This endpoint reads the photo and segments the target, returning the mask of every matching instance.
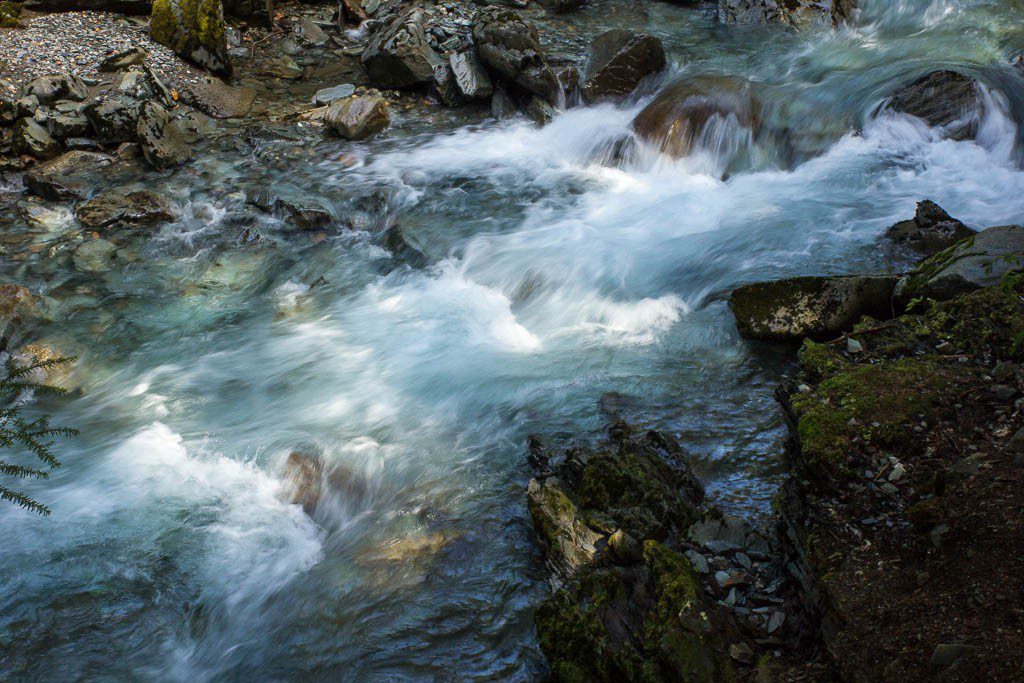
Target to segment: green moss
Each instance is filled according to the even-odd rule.
[[[818,343],[808,339],[804,341],[798,353],[798,358],[802,369],[807,379],[812,382],[817,382],[836,373],[847,365],[847,361],[836,346],[828,343]]]
[[[925,416],[931,421],[943,418],[950,412],[957,396],[974,376],[974,371],[959,364],[946,364],[924,359],[908,358],[871,365],[861,365],[844,370],[822,382],[813,393],[793,396],[791,406],[796,420],[802,456],[807,465],[832,478],[843,479],[849,475],[850,458],[866,443],[904,454],[912,454],[920,447],[921,437],[913,428]]]
[[[226,57],[226,30],[221,2],[217,0],[154,0],[152,10],[150,25],[150,33],[154,40],[170,48],[180,55],[195,59],[205,50],[206,60],[225,61],[225,68],[231,69]]]
[[[539,643],[548,660],[554,680],[576,683],[687,681],[708,682],[732,680],[732,670],[716,637],[697,577],[686,558],[655,541],[646,541],[643,548],[643,564],[635,568],[595,568],[585,571],[574,584],[559,591],[541,605],[535,616]]]
[[[16,3],[5,0],[0,3],[0,28],[21,28],[21,24],[19,20],[22,10],[21,4]]]
[[[599,453],[587,462],[578,489],[579,504],[587,510],[594,527],[603,528],[616,525],[639,540],[665,538],[671,524],[685,525],[695,512],[680,494],[676,473],[661,460],[637,453]]]

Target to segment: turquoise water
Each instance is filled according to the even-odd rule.
[[[702,149],[676,162],[647,150],[623,169],[598,163],[644,102],[570,110],[542,130],[524,122],[427,123],[401,118],[385,139],[352,146],[294,130],[223,136],[187,168],[166,176],[107,175],[107,184],[154,187],[174,200],[178,221],[117,235],[120,266],[98,275],[76,272],[68,258],[79,228],[69,220],[10,249],[0,274],[43,291],[52,320],[45,341],[82,357],[69,381],[73,397],[39,405],[84,434],[59,445],[65,465],[49,480],[24,487],[55,510],[48,519],[1,507],[0,670],[25,680],[526,680],[544,670],[532,633],[531,610],[548,591],[524,508],[526,434],[595,438],[607,423],[597,404],[604,393],[618,391],[626,418],[676,432],[717,501],[742,513],[764,514],[778,478],[783,428],[771,394],[788,357],[785,350],[743,343],[736,333],[723,296],[736,284],[787,275],[892,269],[877,237],[927,196],[975,228],[1018,221],[1024,213],[1024,183],[1015,148],[1021,81],[1004,60],[1021,12],[1013,2],[870,2],[852,27],[828,33],[716,27],[709,12],[663,4],[598,3],[571,17],[545,19],[563,51],[610,25],[644,26],[664,38],[674,61],[670,75],[727,74],[760,82],[772,121],[784,123],[801,154],[783,159],[773,149],[754,149],[745,171],[720,179],[731,145]],[[910,118],[871,115],[891,88],[934,67],[964,67],[990,83],[990,105],[978,142],[952,143]],[[328,498],[312,517],[284,500],[283,461],[296,449],[351,468],[361,495]],[[352,229],[331,229],[315,237],[245,208],[244,191],[260,187],[323,204]],[[413,269],[382,247],[381,232],[394,223],[431,263]],[[262,242],[241,239],[246,227],[263,235]]]

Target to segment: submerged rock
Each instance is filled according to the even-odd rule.
[[[381,97],[368,96],[364,95],[342,99],[330,105],[325,118],[326,123],[340,136],[352,140],[363,140],[386,129],[390,123],[390,117],[386,101]]]
[[[886,237],[895,243],[905,245],[919,252],[930,255],[947,248],[963,239],[974,235],[976,231],[968,227],[958,220],[953,218],[937,204],[929,200],[923,200],[917,204],[915,215],[913,219],[896,223],[885,232]]]
[[[78,247],[73,254],[73,260],[75,267],[79,270],[92,273],[100,273],[109,270],[113,265],[115,253],[117,249],[116,245],[104,239],[93,239],[85,242]]]
[[[423,13],[419,10],[414,10],[396,18],[375,34],[362,54],[361,60],[371,81],[377,86],[389,88],[404,88],[428,84],[434,80],[434,68],[441,63],[441,59],[428,43],[423,28]]]
[[[663,89],[634,119],[631,125],[641,138],[655,145],[662,151],[676,158],[686,156],[694,148],[709,125],[715,122],[724,125],[732,123],[757,132],[759,125],[759,105],[753,93],[752,84],[745,80],[722,76],[702,76],[681,79]]]
[[[986,229],[925,260],[912,272],[900,279],[895,291],[896,299],[904,306],[916,299],[946,300],[965,293],[999,284],[1006,274],[1024,269],[1024,226],[1001,226]]]
[[[982,114],[982,107],[977,81],[956,71],[942,70],[932,72],[898,89],[884,106],[893,111],[905,113],[923,120],[931,127],[940,128],[953,140],[966,140],[975,137]]]
[[[127,193],[112,191],[101,194],[78,206],[75,212],[77,217],[87,228],[99,228],[119,224],[135,225],[172,220],[173,216],[169,202],[155,193],[143,190]]]
[[[149,33],[155,41],[170,48],[180,56],[217,74],[231,76],[232,68],[228,53],[222,3],[218,0],[154,0]]]
[[[494,7],[488,7],[481,10],[473,30],[473,38],[483,62],[503,77],[529,92],[539,96],[552,105],[560,106],[562,98],[561,88],[556,76],[546,60],[534,25],[511,10]]]
[[[666,65],[666,57],[661,41],[650,34],[622,29],[613,29],[598,36],[591,44],[591,53],[585,69],[582,91],[584,97],[589,103],[607,99],[616,100],[628,96],[646,76],[662,71]]]
[[[36,299],[28,289],[20,285],[3,282],[0,286],[0,336],[5,337],[11,336],[10,327],[21,323],[36,310]]]
[[[759,283],[738,287],[731,296],[730,303],[741,335],[747,338],[769,340],[799,340],[805,337],[819,337],[834,336],[849,329],[864,315],[885,319],[894,315],[892,297],[898,278],[894,276],[857,276],[853,277],[802,277]]]

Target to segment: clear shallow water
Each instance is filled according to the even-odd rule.
[[[823,35],[715,28],[706,12],[663,5],[599,5],[571,19],[583,28],[563,33],[567,44],[612,25],[647,25],[670,44],[677,74],[734,74],[765,84],[772,113],[812,150],[801,164],[784,162],[765,150],[750,170],[720,180],[723,159],[710,151],[674,163],[647,152],[625,169],[596,163],[643,103],[572,110],[541,130],[525,123],[433,124],[400,120],[389,139],[352,147],[302,134],[227,136],[191,166],[169,177],[110,179],[159,188],[174,199],[182,219],[151,233],[121,236],[132,263],[96,277],[73,273],[60,249],[68,236],[35,235],[56,254],[8,260],[3,276],[45,285],[55,319],[50,338],[83,355],[73,378],[82,395],[46,407],[84,436],[61,444],[65,467],[27,491],[54,507],[49,519],[1,507],[0,671],[39,680],[409,680],[530,679],[543,668],[531,632],[531,609],[547,592],[524,508],[526,434],[596,436],[606,423],[597,405],[604,392],[618,392],[627,418],[674,431],[691,451],[716,500],[741,511],[763,513],[777,479],[782,429],[771,394],[787,355],[739,341],[722,295],[738,283],[795,274],[859,272],[890,268],[876,237],[928,196],[974,227],[1021,221],[1024,184],[1012,143],[1021,90],[1001,51],[1015,40],[1002,27],[1021,24],[1011,2],[870,2],[854,28]],[[895,83],[949,63],[970,67],[1001,92],[978,144],[950,142],[907,118],[871,119],[870,113]],[[313,519],[281,500],[282,463],[296,449],[351,467],[365,487],[363,496],[323,504]],[[317,199],[362,230],[330,232],[322,239],[284,231],[276,220],[246,212],[242,191],[267,184],[280,194]],[[434,264],[414,271],[382,249],[379,232],[394,221]],[[243,243],[238,234],[255,221],[268,242]]]

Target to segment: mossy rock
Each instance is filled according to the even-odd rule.
[[[699,582],[689,562],[681,555],[654,541],[643,543],[643,562],[637,566],[591,568],[582,573],[577,581],[560,590],[540,606],[535,616],[539,643],[549,663],[554,680],[575,683],[684,681],[709,682],[733,680],[733,674]]]
[[[729,300],[740,334],[747,338],[767,340],[796,341],[806,337],[819,338],[834,336],[849,329],[864,315],[882,319],[892,317],[893,311],[891,299],[897,278],[893,276],[864,276],[860,277],[800,277],[752,284],[737,288]]]
[[[923,301],[919,312],[902,316],[883,329],[870,321],[854,328],[853,337],[862,329],[877,329],[869,336],[862,337],[869,347],[872,354],[888,357],[935,353],[936,346],[946,342],[958,353],[965,353],[984,363],[989,363],[995,360],[1024,360],[1024,275],[1015,271],[1005,274],[999,285],[966,294],[945,302]]]
[[[21,4],[5,0],[0,3],[0,28],[21,28],[22,26],[19,20],[22,10]]]
[[[232,68],[228,53],[222,3],[218,0],[154,0],[151,18],[150,33],[154,40],[170,48],[177,54],[217,74],[231,76]]]
[[[683,493],[684,484],[679,473],[662,461],[650,454],[627,448],[619,453],[609,452],[599,453],[587,461],[577,491],[580,505],[594,516],[597,512],[601,517],[614,519],[616,525],[637,539],[664,539],[672,526],[680,528],[688,525],[697,516],[694,504]]]
[[[899,281],[894,294],[901,306],[908,306],[916,300],[927,299],[944,301],[969,292],[999,284],[1007,273],[1024,270],[1024,227],[1012,225],[988,228],[923,261],[909,274]]]
[[[951,415],[958,395],[977,378],[977,370],[961,364],[943,363],[928,359],[906,358],[872,365],[858,365],[843,370],[825,380],[813,392],[793,396],[789,403],[796,422],[802,460],[811,470],[836,482],[850,478],[850,460],[865,443],[890,450],[903,456],[913,455],[922,445],[921,435],[913,430],[924,417],[931,423]]]

